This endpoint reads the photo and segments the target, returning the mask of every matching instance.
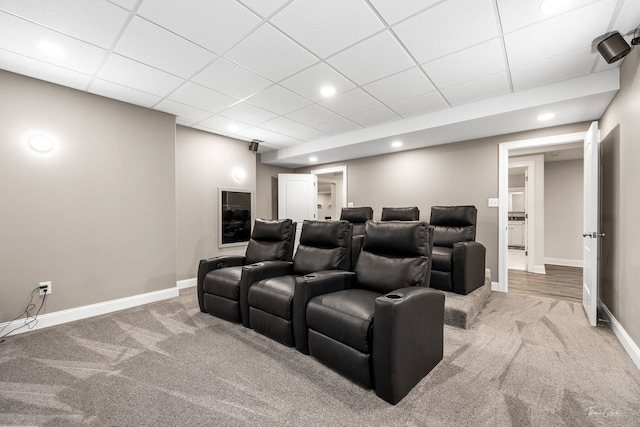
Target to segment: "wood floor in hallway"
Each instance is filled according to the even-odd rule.
[[[554,298],[567,300],[582,303],[583,271],[582,267],[570,267],[546,264],[545,266],[546,274],[529,273],[525,271],[508,269],[508,292],[521,293]]]

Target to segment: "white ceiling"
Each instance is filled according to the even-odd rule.
[[[605,34],[615,29],[626,35],[640,25],[640,0],[573,0],[556,14],[544,14],[539,8],[541,0],[195,0],[0,0],[0,65],[3,69],[176,115],[178,124],[246,140],[259,139],[263,162],[294,167],[308,164],[311,155],[320,163],[391,152],[390,140],[401,139],[406,149],[587,120],[598,119],[618,89],[618,64],[606,65],[593,46]],[[43,40],[57,44],[66,52],[64,57],[48,56],[35,46]],[[322,85],[333,85],[338,93],[326,99],[319,92]],[[552,110],[557,116],[548,122],[536,122],[536,115]]]

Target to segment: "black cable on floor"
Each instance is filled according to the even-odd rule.
[[[5,338],[9,335],[15,331],[28,326],[28,329],[32,329],[36,326],[38,322],[37,317],[44,305],[46,298],[46,292],[43,296],[42,301],[35,315],[32,315],[31,312],[36,306],[33,302],[34,295],[38,291],[40,291],[40,287],[37,287],[32,291],[30,300],[23,312],[15,318],[8,322],[5,326],[0,329],[0,334],[11,324],[15,321],[19,319],[23,316],[26,316],[23,324],[7,332],[3,335],[0,335],[0,343],[4,342],[4,338]]]

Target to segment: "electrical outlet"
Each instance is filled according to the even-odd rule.
[[[40,289],[39,293],[41,294],[39,295],[45,295],[45,292],[47,295],[52,293],[52,282],[50,281],[46,281],[48,282],[41,282],[39,283]],[[46,289],[43,289],[44,286],[46,286]]]

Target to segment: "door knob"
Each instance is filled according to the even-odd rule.
[[[591,234],[589,233],[583,233],[583,237],[591,237]]]

